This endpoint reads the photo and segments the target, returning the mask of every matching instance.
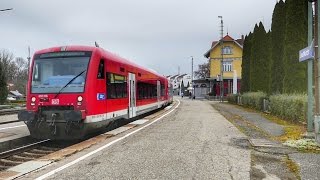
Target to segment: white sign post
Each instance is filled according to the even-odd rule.
[[[233,94],[237,94],[237,74],[235,69],[233,72]]]

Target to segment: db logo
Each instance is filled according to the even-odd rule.
[[[52,99],[52,104],[54,105],[58,105],[59,103],[59,99]]]

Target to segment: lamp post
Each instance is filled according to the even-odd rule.
[[[192,91],[192,97],[190,98],[193,98],[195,90],[194,92],[194,88],[193,77],[193,56],[191,56],[191,77]]]
[[[313,111],[314,111],[313,107],[314,103],[314,99],[313,94],[314,96],[313,87],[313,81],[312,83],[313,77],[313,66],[314,62],[311,60],[309,60],[308,63],[308,86],[307,91],[308,97],[307,124],[307,131],[308,133],[312,133],[314,129],[314,118]],[[312,41],[313,37],[313,16],[312,3],[313,2],[309,1],[308,6],[308,44],[310,45]]]
[[[308,42],[310,43],[312,35],[312,5],[311,3],[314,3],[314,56],[314,60],[313,64],[314,70],[314,87],[315,85],[314,94],[315,103],[314,114],[314,122],[315,138],[318,143],[320,143],[320,104],[319,93],[320,95],[319,88],[319,79],[320,81],[319,75],[320,71],[319,60],[319,46],[318,48],[319,40],[319,5],[318,0],[307,0],[310,2],[308,5]],[[310,109],[311,103],[309,102],[311,98],[309,95],[312,91],[308,90],[308,125],[307,123],[308,133],[313,127],[311,122],[312,118],[310,116],[312,110]],[[308,63],[308,69],[311,68],[311,63]],[[312,74],[310,73],[308,72],[308,75]],[[308,82],[309,87],[310,83]]]
[[[220,71],[220,101],[223,102],[224,90],[223,75],[223,21],[222,16],[218,16],[219,19],[221,19],[221,23],[220,21],[221,27],[221,38],[220,42],[221,50],[221,56]]]

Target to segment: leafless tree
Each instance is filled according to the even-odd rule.
[[[0,60],[3,66],[4,71],[6,76],[7,81],[9,82],[13,81],[16,71],[16,66],[14,62],[14,58],[13,54],[9,52],[6,50],[0,50]]]
[[[196,71],[194,71],[196,77],[200,79],[204,79],[210,76],[210,72],[209,63],[206,63],[198,65],[198,70]]]
[[[14,85],[15,83],[16,90],[17,90],[22,93],[25,94],[25,91],[28,78],[28,64],[27,60],[24,59],[20,57],[17,57],[15,60],[16,70],[15,79],[13,81]]]
[[[14,90],[17,90],[22,93],[25,93],[25,89],[27,81],[28,71],[28,62],[24,59],[20,57],[14,58],[13,54],[6,50],[0,50],[0,62],[2,63],[3,67],[6,76],[7,82],[5,83],[10,84],[14,84]]]

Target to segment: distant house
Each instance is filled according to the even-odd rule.
[[[183,75],[177,75],[169,76],[167,77],[173,88],[173,94],[176,95],[180,95],[182,91],[185,95],[186,95],[190,94],[189,93],[188,87],[192,86],[191,79],[191,75],[185,74],[181,74]]]
[[[220,76],[221,72],[221,66],[223,73],[223,94],[226,95],[232,93],[238,93],[240,90],[241,73],[242,69],[241,64],[242,66],[242,57],[244,37],[243,36],[239,39],[234,39],[227,34],[227,35],[218,41],[213,41],[210,49],[203,55],[209,59],[210,65],[210,90],[214,96],[220,96],[220,90],[221,80]],[[236,81],[232,80],[236,77]],[[234,86],[234,82],[236,83],[235,88]],[[223,42],[223,47],[221,43],[221,42]]]
[[[16,90],[14,91],[9,91],[7,98],[9,100],[16,100],[20,99],[24,97],[25,96],[18,91]]]
[[[209,94],[210,90],[210,83],[208,79],[196,79],[198,80],[194,80],[194,96],[197,98],[203,98],[207,95]]]

